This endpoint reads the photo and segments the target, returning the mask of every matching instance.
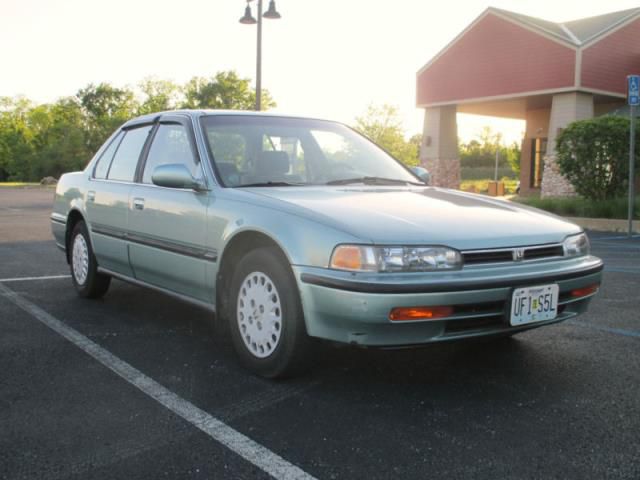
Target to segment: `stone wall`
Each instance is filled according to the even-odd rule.
[[[423,159],[421,162],[422,166],[430,172],[431,176],[431,186],[458,189],[460,186],[460,160],[456,158],[457,159]]]
[[[561,174],[555,155],[545,155],[544,160],[544,165],[541,195],[543,197],[562,197],[575,196],[576,194],[572,184]]]

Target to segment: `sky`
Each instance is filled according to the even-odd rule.
[[[451,0],[440,2],[424,0],[366,1],[362,0],[275,0],[282,19],[263,21],[263,87],[268,89],[278,104],[277,111],[333,119],[352,124],[357,116],[363,115],[369,104],[391,104],[398,107],[408,136],[422,131],[423,111],[415,107],[415,77],[418,70],[489,6],[501,8],[554,21],[563,21],[637,7],[638,0],[587,1],[583,0],[495,0],[490,3],[478,0]],[[255,79],[256,27],[238,23],[246,5],[245,0],[16,0],[0,0],[0,96],[24,95],[40,103],[71,95],[89,83],[106,81],[118,86],[134,86],[145,77],[165,78],[181,83],[195,76],[210,76],[221,70],[235,70],[245,77]],[[477,136],[485,124],[502,133],[508,143],[519,139],[524,129],[524,122],[460,114],[458,120],[459,135],[465,142]]]

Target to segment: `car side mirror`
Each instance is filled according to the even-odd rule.
[[[431,176],[429,172],[424,168],[419,166],[413,166],[415,167],[411,167],[411,171],[425,183],[430,185],[430,180]]]
[[[185,165],[181,164],[164,164],[155,168],[152,173],[152,180],[153,184],[164,187],[171,188],[192,189],[196,191],[200,191],[207,190],[206,185],[201,181],[193,177]]]

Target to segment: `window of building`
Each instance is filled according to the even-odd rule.
[[[531,188],[540,188],[541,186],[544,166],[544,155],[546,154],[547,144],[547,138],[533,138],[531,144]]]

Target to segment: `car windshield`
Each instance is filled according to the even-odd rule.
[[[422,181],[383,150],[367,139],[344,125],[327,121],[293,118],[244,115],[211,115],[202,118],[202,124],[209,149],[214,161],[216,170],[225,186],[234,187],[267,186],[332,185],[364,184],[379,185],[424,185]]]

